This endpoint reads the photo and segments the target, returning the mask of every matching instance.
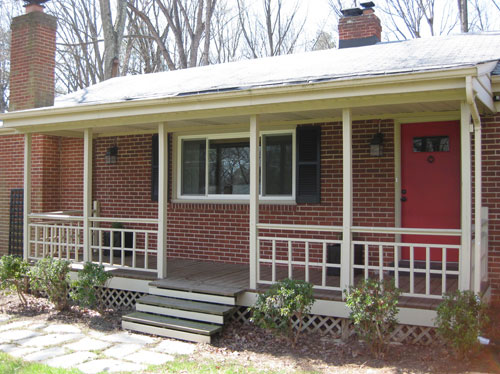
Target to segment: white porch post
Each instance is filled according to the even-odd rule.
[[[158,125],[158,223],[157,264],[157,274],[158,278],[165,278],[167,275],[167,260],[166,256],[167,244],[167,216],[168,182],[168,137],[167,126],[164,122]]]
[[[91,233],[90,231],[91,223],[89,219],[92,215],[92,170],[93,148],[92,150],[93,136],[92,129],[84,129],[84,185],[83,208],[83,228],[84,232],[83,245],[83,262],[91,261]]]
[[[31,163],[32,141],[32,134],[25,134],[24,155],[24,175],[23,220],[24,223],[23,228],[23,256],[24,260],[28,260],[30,249],[30,221],[29,216],[31,212]]]
[[[258,231],[257,226],[259,219],[259,118],[255,115],[250,116],[250,194],[249,219],[250,223],[249,232],[250,236],[249,241],[249,253],[250,289],[257,289],[258,259]]]
[[[474,134],[475,174],[474,187],[475,185],[475,196],[474,209],[475,219],[474,223],[475,227],[474,256],[474,292],[478,294],[481,290],[481,282],[482,276],[481,272],[482,268],[481,260],[482,234],[482,207],[481,209],[482,201],[482,135],[481,122],[473,124],[475,130]]]
[[[461,244],[462,252],[459,256],[459,290],[469,290],[471,285],[471,279],[470,275],[471,265],[471,201],[471,139],[470,135],[471,115],[470,109],[466,102],[462,102],[461,105],[461,231],[462,229]]]
[[[352,205],[353,194],[352,189],[352,116],[351,109],[343,109],[343,167],[343,239],[341,253],[341,273],[340,286],[343,290],[348,289],[352,282],[351,250]]]

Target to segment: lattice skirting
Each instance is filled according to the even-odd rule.
[[[122,310],[131,309],[135,307],[136,300],[147,294],[135,291],[131,291],[111,288],[103,288],[102,293],[102,297],[104,304],[107,308],[116,309]]]
[[[355,334],[353,325],[349,319],[337,317],[314,315],[307,315],[304,319],[302,330],[312,333],[319,333],[323,335],[329,335],[336,339],[341,338],[345,339]],[[391,341],[407,344],[429,345],[435,343],[441,342],[434,328],[401,324],[397,326],[391,335]],[[249,307],[239,307],[232,316],[232,320],[242,323],[249,323],[251,315]],[[295,319],[293,327],[298,328],[299,323]]]

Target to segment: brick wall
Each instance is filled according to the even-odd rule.
[[[339,40],[348,40],[364,38],[368,38],[373,36],[377,37],[380,42],[381,38],[381,33],[382,29],[380,20],[371,10],[365,10],[362,15],[345,17],[340,18],[338,27],[339,33]]]
[[[56,27],[56,18],[38,11],[36,11],[13,18],[11,26],[11,45],[10,98],[10,111],[35,108],[39,107],[52,106],[54,101],[54,86]]]
[[[10,204],[10,190],[16,188],[23,188],[24,137],[20,135],[13,135],[9,136],[0,136],[0,225],[0,255],[8,253],[9,216]]]
[[[483,137],[482,141],[483,163],[482,174],[483,172],[483,205],[489,207],[489,277],[492,289],[493,301],[500,304],[500,115],[483,118]]]

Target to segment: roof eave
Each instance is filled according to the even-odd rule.
[[[373,87],[384,86],[388,91],[392,85],[419,82],[427,82],[460,78],[468,76],[478,76],[477,66],[468,66],[466,67],[450,68],[439,70],[413,72],[365,77],[351,77],[329,81],[297,84],[282,86],[270,86],[233,91],[208,93],[196,95],[134,100],[100,104],[89,104],[66,107],[47,107],[0,114],[0,120],[4,121],[4,129],[21,128],[27,126],[41,126],[45,124],[66,123],[93,119],[98,120],[126,115],[143,115],[145,110],[157,107],[165,108],[172,106],[189,106],[189,110],[193,110],[193,104],[201,110],[212,107],[220,107],[224,102],[242,99],[242,103],[255,103],[257,98],[267,98],[284,94],[305,93],[321,93],[327,91],[347,90],[344,95],[357,96],[369,95]]]

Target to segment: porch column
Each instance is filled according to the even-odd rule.
[[[158,213],[157,264],[157,274],[158,278],[165,278],[167,275],[167,258],[166,254],[167,246],[167,222],[168,176],[168,140],[167,123],[162,123],[158,125]]]
[[[474,224],[475,229],[474,254],[474,292],[478,294],[481,290],[482,268],[481,260],[482,234],[482,157],[482,134],[481,123],[474,123],[474,139],[475,177],[474,182],[475,192],[474,213],[475,217]]]
[[[24,260],[28,260],[30,249],[30,221],[29,216],[31,212],[31,166],[32,138],[32,134],[25,134],[24,157],[24,173],[23,216],[23,256]]]
[[[348,289],[352,282],[351,247],[352,207],[353,194],[352,189],[352,116],[351,109],[343,109],[343,131],[342,129],[343,137],[343,237],[341,256],[341,261],[340,286],[342,290]]]
[[[259,121],[258,116],[254,115],[250,117],[250,194],[249,219],[250,223],[249,232],[250,236],[249,241],[249,254],[250,286],[251,289],[257,289],[258,267],[258,231],[257,226],[259,219]]]
[[[92,146],[93,142],[93,136],[92,129],[84,129],[84,185],[83,208],[83,229],[84,233],[83,244],[83,262],[91,261],[90,251],[91,253],[91,233],[90,231],[91,223],[89,219],[92,215],[92,170],[93,148]]]
[[[469,290],[471,285],[470,271],[471,269],[471,205],[471,139],[470,135],[471,115],[470,108],[466,102],[462,102],[461,105],[461,231],[462,229],[461,244],[462,251],[459,257],[459,290]]]

